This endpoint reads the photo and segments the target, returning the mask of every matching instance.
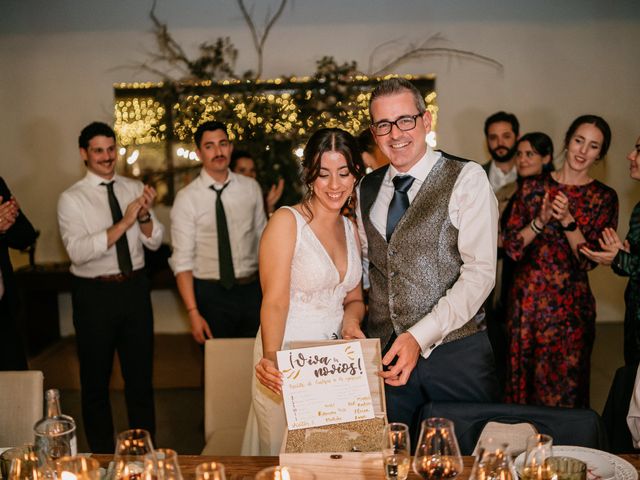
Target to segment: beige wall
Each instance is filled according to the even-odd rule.
[[[474,51],[503,63],[503,72],[480,62],[453,57],[421,59],[404,65],[399,73],[435,73],[439,108],[438,143],[444,150],[481,161],[487,159],[482,130],[483,118],[501,108],[518,115],[523,131],[542,130],[551,135],[559,151],[565,128],[575,116],[585,113],[598,113],[610,122],[614,135],[608,161],[594,169],[595,176],[616,189],[620,197],[620,234],[625,235],[630,211],[639,197],[638,187],[629,180],[625,156],[640,132],[638,89],[640,77],[638,19],[603,19],[602,15],[573,18],[534,20],[527,19],[444,21],[431,25],[429,13],[439,8],[434,4],[421,15],[402,21],[380,21],[381,16],[363,9],[357,20],[313,26],[288,20],[289,9],[274,29],[265,51],[265,78],[284,74],[308,74],[314,71],[315,61],[325,54],[334,55],[338,61],[356,60],[365,70],[373,47],[386,40],[401,39],[401,45],[419,41],[438,31],[449,41],[443,45]],[[59,261],[66,258],[57,230],[56,201],[61,192],[85,173],[75,145],[80,128],[92,120],[112,121],[113,82],[158,79],[125,67],[144,58],[153,45],[148,19],[142,17],[138,26],[121,29],[92,28],[92,21],[81,31],[24,32],[0,33],[0,141],[0,174],[5,178],[34,225],[41,230],[37,253],[37,262]],[[218,22],[228,18],[232,27],[174,29],[175,36],[190,49],[206,39],[229,35],[240,51],[237,71],[254,67],[255,58],[246,26],[238,22],[239,14],[232,3]],[[624,314],[622,292],[625,282],[603,267],[590,276],[598,303],[598,321],[621,321]],[[179,307],[172,292],[159,292],[153,299],[160,328],[186,328],[185,320],[175,320]],[[295,2],[295,18],[304,17],[308,2]],[[68,318],[68,302],[63,301],[63,317]],[[403,2],[388,2],[398,7]]]

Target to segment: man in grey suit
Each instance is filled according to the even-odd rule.
[[[367,327],[368,336],[380,338],[383,348],[383,376],[386,386],[388,420],[414,424],[421,406],[430,401],[454,401],[487,402],[495,400],[498,394],[491,348],[485,332],[479,331],[474,318],[493,285],[495,274],[498,212],[495,197],[480,165],[431,149],[424,140],[431,129],[431,116],[419,91],[408,81],[396,78],[383,81],[373,91],[370,101],[371,128],[378,145],[392,163],[367,175],[360,185],[358,225],[365,259],[369,261],[369,315]]]

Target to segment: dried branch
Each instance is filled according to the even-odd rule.
[[[256,79],[260,78],[263,68],[263,49],[268,36],[273,26],[282,14],[286,5],[288,0],[281,0],[278,8],[275,14],[270,19],[268,11],[265,21],[266,25],[262,34],[259,33],[253,21],[251,13],[249,13],[244,3],[244,0],[237,0],[239,7],[248,26],[251,32],[253,41],[258,57],[258,67],[255,76]]]
[[[162,53],[158,55],[159,59],[166,61],[173,65],[182,63],[186,65],[189,65],[189,60],[186,54],[178,42],[174,40],[170,33],[169,33],[167,24],[160,22],[155,14],[156,2],[158,0],[154,0],[149,15],[154,24],[155,28],[154,28],[159,49]]]
[[[403,63],[413,59],[431,56],[439,56],[443,55],[452,56],[457,56],[462,58],[475,60],[487,63],[500,70],[504,68],[503,64],[489,57],[465,50],[447,47],[433,46],[433,44],[444,39],[442,35],[438,33],[433,35],[426,40],[419,46],[410,45],[405,52],[389,61],[382,67],[374,71],[373,66],[376,53],[386,46],[398,43],[398,41],[394,40],[381,44],[375,48],[369,58],[369,68],[370,76],[378,76],[389,72]]]

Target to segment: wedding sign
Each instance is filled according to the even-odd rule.
[[[365,369],[361,346],[359,342],[352,342],[325,346],[296,349],[277,352],[278,367],[283,374],[283,396],[288,426],[291,430],[349,422],[374,418],[374,411]]]

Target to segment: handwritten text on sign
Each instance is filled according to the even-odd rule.
[[[278,365],[283,374],[283,394],[288,426],[290,430],[369,419],[375,417],[365,369],[361,346],[359,342],[351,342],[332,345],[281,351],[277,353]]]

